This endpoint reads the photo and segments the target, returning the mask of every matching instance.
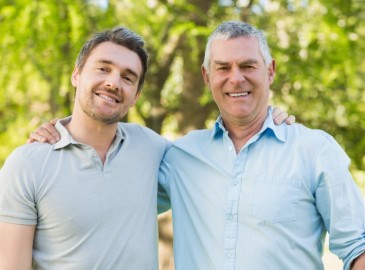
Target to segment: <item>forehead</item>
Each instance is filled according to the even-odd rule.
[[[238,38],[226,39],[217,39],[212,42],[211,47],[211,53],[210,57],[212,62],[217,61],[233,61],[237,59],[249,59],[262,58],[259,48],[259,43],[256,37],[239,37]]]
[[[90,53],[86,60],[85,65],[91,65],[100,62],[109,62],[117,67],[121,69],[131,69],[139,75],[142,73],[142,63],[137,53],[121,45],[116,44],[112,42],[104,42],[97,45]]]

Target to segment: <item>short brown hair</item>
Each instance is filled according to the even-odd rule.
[[[76,60],[76,67],[81,71],[88,57],[93,49],[98,45],[104,42],[111,42],[123,46],[136,53],[139,57],[141,61],[142,65],[142,73],[138,83],[138,93],[142,89],[147,71],[148,59],[148,54],[144,47],[144,41],[139,35],[132,31],[122,26],[118,26],[110,30],[108,30],[94,34],[92,38],[85,43],[80,51],[78,56]]]

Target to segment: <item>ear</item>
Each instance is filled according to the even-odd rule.
[[[268,77],[270,85],[273,83],[276,71],[276,63],[274,59],[273,59],[271,63],[268,68]]]
[[[202,64],[201,69],[202,75],[205,83],[206,85],[209,89],[211,88],[210,85],[211,87],[210,81],[209,74],[208,72]]]
[[[71,82],[73,86],[74,87],[76,88],[79,78],[79,73],[80,75],[79,69],[75,66],[73,71],[72,74],[71,78]]]

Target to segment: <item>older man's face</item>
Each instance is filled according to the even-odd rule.
[[[231,122],[245,124],[249,123],[261,115],[266,114],[269,98],[269,88],[273,80],[275,72],[275,64],[273,62],[267,67],[259,50],[258,40],[253,37],[240,37],[227,40],[214,40],[211,45],[210,66],[209,70],[203,70],[203,75],[207,86],[211,89],[213,97],[222,115],[224,122]]]

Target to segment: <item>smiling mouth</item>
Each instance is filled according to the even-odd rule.
[[[228,96],[233,97],[238,97],[247,96],[251,93],[247,92],[242,92],[238,93],[227,93]]]
[[[96,94],[97,96],[107,101],[114,103],[120,103],[119,101],[109,96],[101,94]]]

